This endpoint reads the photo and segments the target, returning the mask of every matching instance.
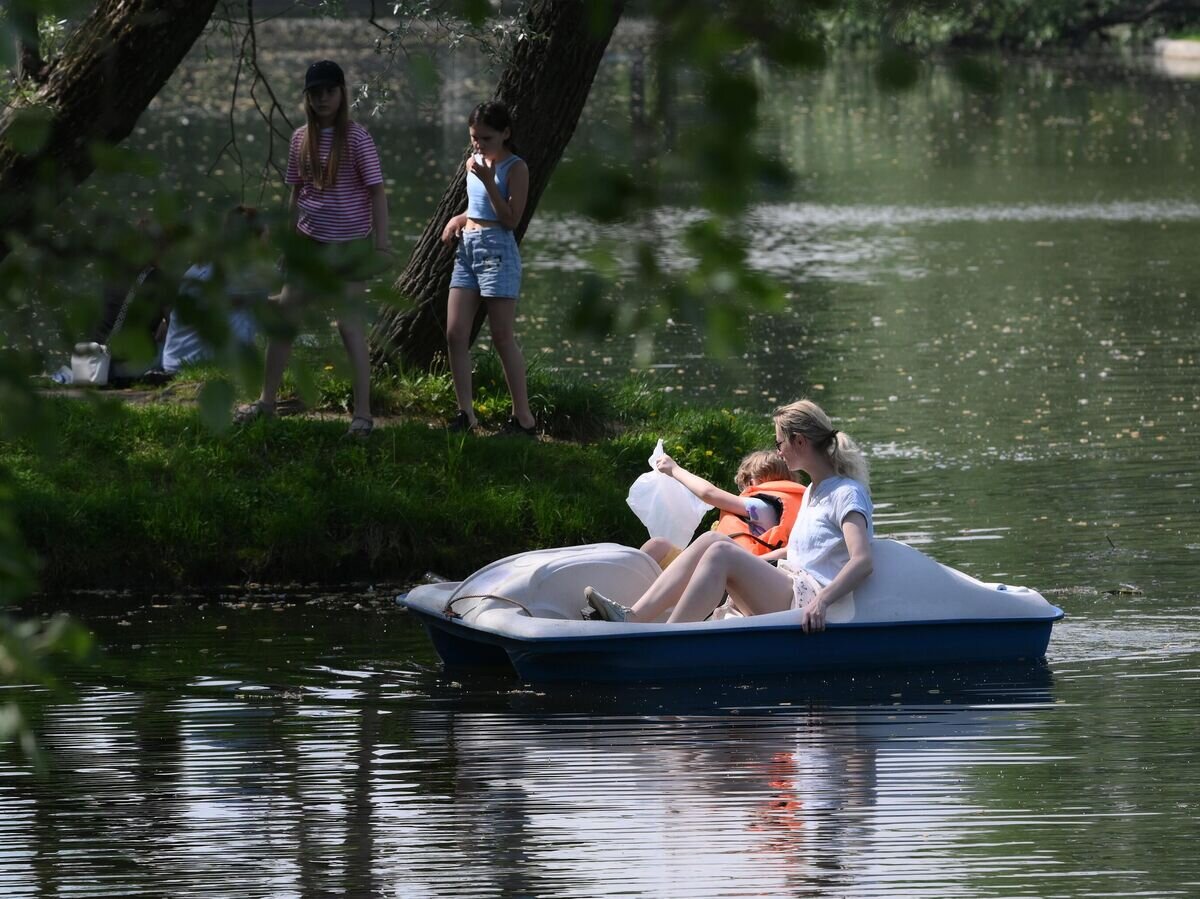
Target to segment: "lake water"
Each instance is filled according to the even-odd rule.
[[[258,597],[115,604],[84,598],[67,603],[104,645],[108,666],[85,677],[78,701],[50,708],[42,732],[54,772],[43,780],[12,760],[0,767],[0,895],[85,896],[1067,896],[1200,894],[1197,749],[1200,666],[1198,286],[1197,82],[1168,79],[1143,60],[1008,61],[996,96],[972,96],[935,65],[914,91],[880,94],[865,59],[845,58],[812,77],[766,73],[766,140],[799,174],[794,190],[755,202],[745,223],[756,266],[780,278],[791,296],[785,312],[753,317],[746,357],[716,364],[690,327],[666,325],[643,360],[628,335],[581,339],[563,324],[591,251],[614,237],[550,193],[527,238],[523,342],[545,365],[599,380],[636,370],[679,397],[764,416],[775,403],[813,395],[871,455],[878,528],[976,576],[1036,587],[1069,614],[1055,629],[1045,668],[926,672],[624,690],[538,689],[505,680],[457,681],[441,673],[423,632],[382,593],[332,602]],[[465,111],[487,82],[473,69],[430,115],[405,117],[397,108],[371,127],[386,148],[398,243],[415,237],[457,159]],[[216,147],[219,108],[188,102],[200,69],[188,69],[143,124],[146,145]],[[628,131],[628,49],[612,51],[574,148],[614,153]],[[678,224],[695,215],[685,184],[674,184],[656,221],[668,253]],[[187,180],[202,153],[169,158]],[[629,283],[627,302],[654,302]]]

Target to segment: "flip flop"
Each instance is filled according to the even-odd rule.
[[[374,427],[374,423],[372,418],[360,416],[354,416],[347,431],[347,436],[354,437],[360,439],[365,439],[369,437],[373,431]]]
[[[233,417],[234,424],[244,425],[261,418],[273,418],[276,410],[261,401],[255,401],[251,403],[241,405],[236,408]]]

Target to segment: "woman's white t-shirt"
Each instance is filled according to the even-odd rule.
[[[842,524],[847,515],[858,511],[866,519],[868,536],[873,537],[873,507],[869,494],[864,486],[851,478],[832,475],[806,491],[787,546],[787,560],[790,567],[806,569],[822,586],[831,581],[849,560],[849,554],[842,531]]]

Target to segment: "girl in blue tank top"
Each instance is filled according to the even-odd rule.
[[[443,230],[442,241],[449,246],[458,239],[455,264],[450,284],[447,313],[448,356],[459,410],[449,425],[451,431],[472,432],[478,424],[473,407],[471,333],[480,304],[484,304],[494,346],[500,359],[512,397],[512,414],[501,433],[536,437],[535,419],[529,407],[524,356],[513,332],[522,271],[520,255],[513,232],[523,218],[528,197],[529,173],[526,163],[513,151],[511,120],[507,108],[497,100],[478,105],[467,120],[473,153],[466,163],[467,210],[451,218]]]

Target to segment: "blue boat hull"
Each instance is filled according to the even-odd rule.
[[[1011,662],[1044,658],[1055,619],[907,622],[900,624],[832,625],[821,634],[807,635],[798,627],[715,629],[709,634],[695,629],[676,635],[662,632],[589,637],[522,638],[481,630],[446,617],[418,612],[442,661],[450,669],[510,669],[525,682],[599,681],[604,682],[771,676],[935,665]]]

